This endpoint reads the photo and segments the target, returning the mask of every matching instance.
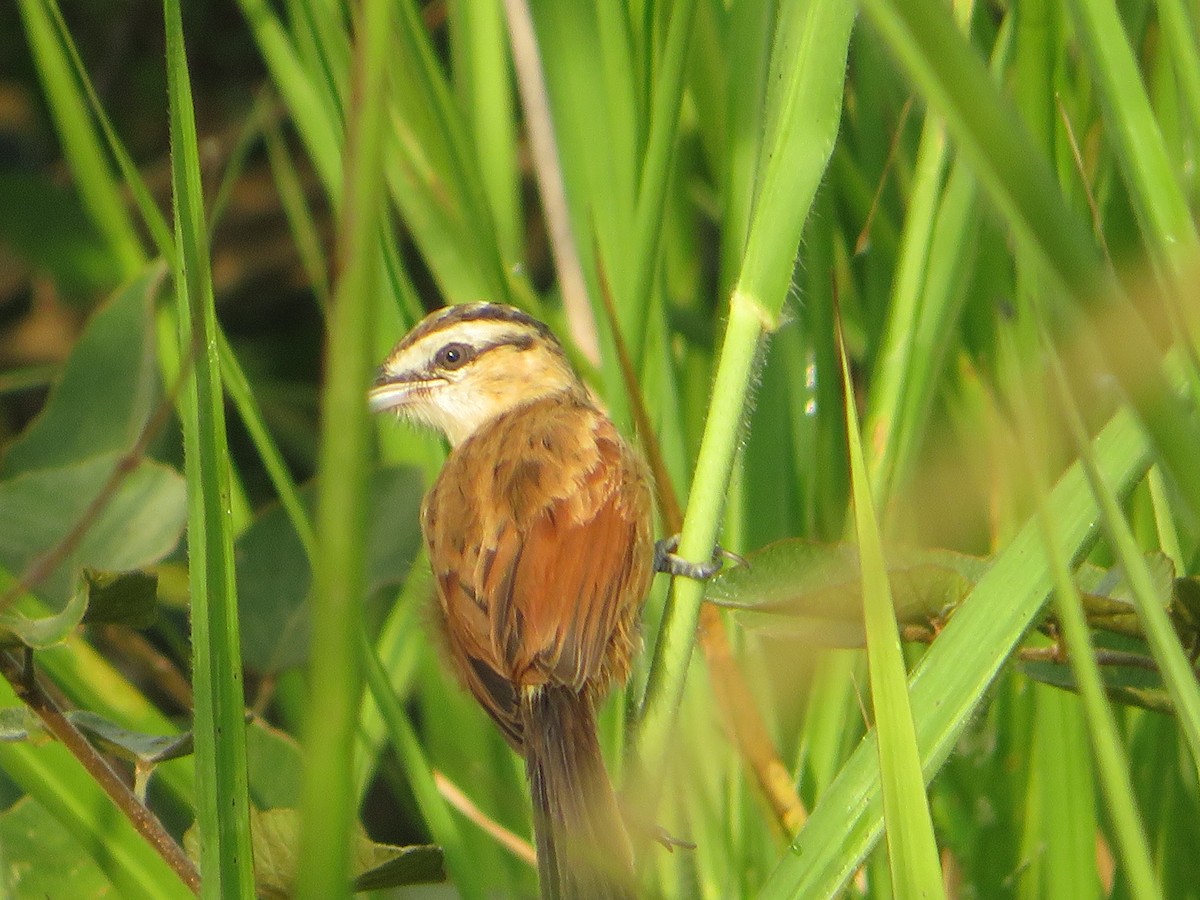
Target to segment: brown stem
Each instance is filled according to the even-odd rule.
[[[566,193],[546,85],[531,12],[527,0],[505,0],[504,5],[518,90],[524,110],[535,179],[549,234],[549,241],[571,336],[593,366],[600,362],[600,348],[574,232],[571,225]]]
[[[199,892],[200,876],[192,862],[151,811],[134,794],[108,762],[83,736],[44,689],[30,665],[26,665],[25,655],[18,651],[0,651],[0,673],[9,681],[18,697],[41,719],[48,731],[65,746],[168,865],[193,892]]]
[[[1143,669],[1149,671],[1158,672],[1158,666],[1153,658],[1143,655],[1129,652],[1101,649],[1097,649],[1092,653],[1098,665],[1105,666],[1118,666]],[[1018,651],[1019,658],[1025,661],[1069,663],[1069,656],[1065,648],[1056,645],[1047,647],[1023,648]]]

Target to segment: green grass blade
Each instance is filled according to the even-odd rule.
[[[685,75],[696,4],[695,0],[686,0],[673,6],[658,78],[654,85],[647,144],[641,166],[633,233],[632,288],[624,298],[624,308],[637,311],[648,308],[653,279],[661,259],[662,226],[674,148],[676,144]],[[634,327],[622,330],[635,364],[640,360],[644,325],[639,321]]]
[[[678,552],[686,559],[706,560],[715,544],[762,332],[775,328],[788,288],[803,225],[838,130],[846,51],[854,15],[853,5],[838,0],[818,0],[806,6],[787,6],[791,13],[780,22],[773,65],[779,75],[780,95],[767,103],[778,110],[773,129],[764,136],[773,152],[755,191],[757,196],[742,273],[730,303],[730,313]],[[703,593],[702,583],[681,579],[675,582],[651,661],[638,737],[640,757],[652,772],[661,764],[682,691]]]
[[[1034,417],[1017,403],[1021,416],[1018,429],[1027,437],[1022,441],[1025,469],[1037,484],[1038,498],[1037,519],[1055,584],[1054,596],[1059,625],[1069,653],[1098,771],[1097,780],[1105,795],[1122,869],[1129,884],[1130,895],[1141,900],[1150,900],[1158,894],[1148,843],[1133,793],[1128,761],[1120,739],[1114,714],[1105,695],[1101,673],[1096,659],[1079,592],[1067,561],[1060,548],[1054,521],[1054,512],[1046,501],[1049,490],[1037,461],[1041,457],[1031,445],[1038,431],[1033,428]],[[1050,728],[1062,728],[1060,718]],[[1088,884],[1093,891],[1099,886]],[[1081,885],[1084,878],[1075,878]]]
[[[1200,516],[1200,467],[1194,466],[1194,447],[1200,446],[1200,423],[1191,409],[1170,388],[1161,368],[1147,363],[1160,357],[1144,322],[1110,282],[1102,276],[1097,253],[1081,221],[1068,211],[1045,158],[1027,152],[1035,143],[1009,103],[1001,97],[983,65],[965,41],[946,7],[937,0],[865,0],[863,6],[876,28],[930,104],[945,117],[947,129],[1015,233],[1078,304],[1097,322],[1097,333],[1117,375],[1128,392],[1158,451],[1192,511]]]
[[[350,75],[350,38],[347,32],[348,16],[340,4],[314,0],[288,0],[287,7],[295,41],[325,108],[328,121],[341,124],[346,118],[346,100]]]
[[[998,672],[1041,610],[1053,584],[1036,521],[1025,525],[992,565],[931,646],[911,676],[910,697],[924,772],[928,779],[940,768],[986,695]],[[851,756],[763,888],[761,898],[833,896],[842,889],[879,838],[882,817],[874,735],[869,735]],[[1097,510],[1081,467],[1076,465],[1060,479],[1047,501],[1057,512],[1058,539],[1071,560],[1078,560],[1098,535]],[[1141,432],[1130,415],[1118,414],[1095,440],[1095,455],[1105,480],[1113,484],[1117,493],[1124,493],[1147,470],[1150,453]]]
[[[1200,55],[1196,51],[1196,41],[1200,38],[1200,34],[1197,30],[1195,16],[1200,14],[1194,4],[1188,5],[1181,0],[1159,0],[1157,7],[1163,36],[1170,48],[1172,64],[1190,121],[1192,139],[1200,132]]]
[[[391,694],[400,703],[412,693],[423,656],[425,637],[420,615],[424,608],[428,584],[422,576],[429,568],[427,556],[423,549],[415,558],[405,585],[395,602],[376,639],[368,666],[376,665],[382,668]],[[387,726],[380,705],[373,697],[378,691],[372,683],[372,673],[367,671],[368,690],[360,709],[358,730],[359,738],[355,748],[354,779],[360,803],[371,786],[371,780],[378,767],[380,754],[385,748]]]
[[[53,19],[57,37],[63,51],[69,56],[77,80],[85,92],[89,107],[102,131],[109,150],[117,164],[125,184],[132,194],[148,231],[159,253],[168,263],[174,265],[174,244],[170,228],[124,144],[118,136],[107,113],[102,105],[55,0],[45,0],[47,8]],[[133,231],[131,223],[126,230]]]
[[[925,309],[925,305],[947,297],[928,297],[924,290],[927,269],[932,257],[932,238],[947,156],[944,130],[934,117],[926,117],[916,158],[914,177],[893,290],[888,307],[888,320],[883,346],[876,356],[865,432],[871,436],[871,475],[875,504],[885,504],[894,482],[900,434],[906,424],[899,419],[908,392],[908,382],[921,364],[932,364],[932,359],[917,354],[915,324],[936,314]]]
[[[217,331],[217,349],[223,386],[234,405],[262,461],[277,495],[300,539],[310,560],[314,558],[315,541],[311,522],[285,460],[271,436],[249,382],[223,332]]]
[[[761,305],[764,322],[773,326],[788,294],[796,253],[811,204],[828,163],[840,121],[846,54],[854,14],[852,4],[826,1],[806,5],[784,4],[780,9],[771,61],[772,81],[778,88],[767,93],[766,106],[768,133],[761,149],[762,159],[745,251],[735,291]]]
[[[1192,263],[1200,252],[1200,242],[1187,201],[1176,181],[1171,161],[1115,4],[1109,0],[1074,0],[1071,4],[1083,48],[1105,106],[1106,137],[1113,147],[1129,188],[1129,193],[1153,259],[1175,278],[1181,277],[1183,266]]]
[[[61,744],[51,742],[36,746],[32,741],[1,741],[0,746],[0,765],[6,775],[50,812],[97,862],[121,896],[177,898],[193,897],[192,892],[138,833],[73,755]],[[7,709],[21,705],[7,681],[0,679],[0,706]]]
[[[352,109],[349,123],[347,177],[340,223],[340,276],[329,321],[327,378],[323,395],[312,607],[313,633],[309,678],[311,694],[305,749],[306,774],[302,802],[300,896],[323,899],[349,896],[350,840],[356,818],[356,795],[353,782],[352,753],[362,687],[358,644],[366,579],[366,508],[368,459],[371,448],[365,389],[373,367],[375,314],[382,273],[379,238],[383,207],[382,158],[387,90],[387,54],[393,38],[392,5],[388,0],[372,0],[356,11]]]
[[[1122,512],[1116,494],[1100,475],[1094,451],[1087,442],[1085,426],[1067,387],[1066,376],[1058,359],[1054,357],[1051,361],[1071,432],[1080,451],[1080,460],[1102,513],[1105,529],[1128,578],[1141,625],[1174,706],[1175,712],[1191,753],[1193,764],[1200,776],[1200,684],[1168,614],[1160,602],[1142,552],[1128,522]]]
[[[1032,691],[1032,724],[1021,819],[1021,858],[1029,863],[1016,874],[1020,898],[1052,897],[1067,900],[1091,900],[1101,891],[1096,866],[1097,813],[1094,793],[1092,763],[1080,706],[1072,696],[1038,685]]]
[[[875,723],[884,818],[893,891],[898,898],[937,898],[945,895],[909,701],[907,676],[884,554],[861,439],[848,358],[840,331],[838,345],[842,372],[855,527],[858,539],[868,666]]]
[[[511,266],[524,258],[524,240],[517,155],[518,147],[513,91],[502,0],[453,4],[450,28],[454,83],[478,163],[481,184],[492,213],[496,238],[504,261]]]
[[[390,736],[391,743],[399,757],[418,805],[434,839],[443,849],[450,877],[463,898],[484,898],[487,894],[483,874],[468,851],[457,822],[438,789],[433,777],[433,769],[380,661],[364,635],[360,642],[368,687]]]
[[[76,80],[72,63],[57,35],[51,8],[45,0],[21,0],[20,8],[39,73],[48,98],[50,110],[62,139],[62,145],[86,208],[108,243],[126,278],[132,277],[145,263],[139,240],[126,211],[124,202],[87,110],[88,105]]]
[[[428,31],[415,4],[397,4],[398,19],[391,58],[392,79],[406,87],[391,97],[389,144],[384,160],[389,189],[447,302],[485,298],[498,302],[511,302],[510,280],[495,237],[493,217],[477,160],[488,148],[475,148],[439,62]]]
[[[271,122],[264,131],[264,141],[278,195],[309,283],[322,310],[327,310],[330,299],[329,275],[319,230],[306,198],[303,186],[284,139],[281,127]]]
[[[287,106],[300,138],[304,143],[332,205],[337,209],[343,187],[341,125],[327,106],[327,98],[317,90],[310,75],[303,67],[291,40],[269,5],[263,0],[240,0],[240,5],[276,87]]]
[[[243,691],[230,509],[230,467],[215,335],[216,328],[195,123],[178,0],[164,0],[176,242],[178,250],[174,274],[183,358],[192,360],[192,372],[180,397],[189,503],[188,532],[189,570],[192,621],[195,751],[197,774],[197,815],[201,845],[201,870],[205,897],[248,897],[254,890],[250,843]]]

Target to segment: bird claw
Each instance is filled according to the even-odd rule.
[[[694,842],[675,837],[667,829],[662,826],[655,826],[654,831],[654,837],[655,841],[665,848],[668,852],[673,853],[676,848],[688,850],[694,850],[698,847]]]
[[[654,556],[654,570],[676,577],[686,577],[702,581],[710,578],[722,569],[726,558],[740,565],[749,565],[745,559],[737,554],[717,546],[714,549],[711,561],[706,563],[695,563],[684,559],[676,554],[680,540],[680,535],[676,534],[656,542]]]

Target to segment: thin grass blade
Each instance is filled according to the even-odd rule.
[[[250,836],[242,675],[230,508],[230,464],[216,342],[216,325],[195,120],[178,0],[164,0],[175,230],[178,251],[174,276],[180,331],[181,358],[191,362],[192,370],[180,398],[189,507],[188,544],[192,626],[197,815],[201,845],[202,891],[208,897],[249,896],[254,890]]]
[[[356,804],[352,757],[362,685],[359,643],[366,578],[366,501],[371,429],[365,395],[374,361],[374,327],[383,266],[379,242],[383,212],[382,166],[388,86],[387,56],[393,37],[393,4],[385,0],[370,0],[356,10],[353,85],[345,170],[347,181],[340,221],[340,277],[329,319],[327,379],[323,395],[312,607],[313,633],[309,679],[311,694],[305,748],[306,773],[302,799],[300,897],[325,899],[350,896],[350,839],[355,830]]]
[[[895,896],[902,898],[936,898],[945,896],[909,700],[907,678],[890,584],[861,440],[853,387],[844,340],[839,327],[838,346],[842,372],[855,525],[858,541],[868,665],[877,744],[889,864]]]

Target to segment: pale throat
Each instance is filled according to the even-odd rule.
[[[515,391],[512,381],[494,385],[477,385],[468,391],[449,391],[430,413],[430,423],[444,434],[453,448],[457,446],[486,427],[502,415],[559,393],[565,397],[573,395],[580,389],[573,379],[568,383],[555,382],[527,384]]]

